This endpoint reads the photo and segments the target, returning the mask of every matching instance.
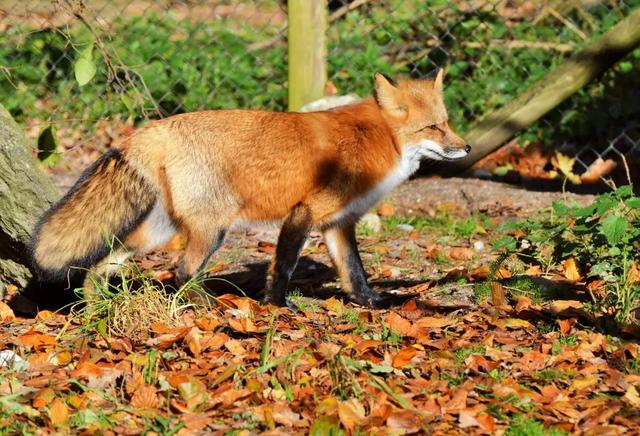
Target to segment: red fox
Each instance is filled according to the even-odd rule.
[[[282,113],[252,110],[215,110],[181,114],[149,123],[124,141],[121,147],[107,152],[88,168],[65,196],[47,211],[36,226],[31,247],[35,267],[43,279],[59,279],[68,275],[71,269],[97,267],[113,257],[104,235],[113,236],[124,244],[115,257],[123,258],[133,253],[142,253],[163,245],[178,231],[186,237],[185,253],[177,275],[179,281],[184,281],[205,267],[210,257],[222,244],[226,231],[235,222],[264,222],[284,219],[268,276],[265,302],[285,306],[288,284],[307,236],[313,228],[323,231],[330,256],[338,272],[343,289],[359,304],[375,308],[383,299],[369,287],[356,244],[355,227],[360,217],[386,194],[416,171],[422,158],[451,161],[469,154],[470,146],[450,128],[443,98],[443,74],[441,69],[435,79],[392,82],[380,74],[375,74],[375,96],[358,103],[326,111],[305,113]]]

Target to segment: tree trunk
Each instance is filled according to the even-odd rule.
[[[7,284],[14,284],[20,287],[26,286],[31,276],[28,266],[28,245],[32,229],[40,216],[59,195],[55,187],[39,167],[21,130],[6,109],[0,103],[0,298]]]
[[[298,111],[302,106],[323,97],[327,78],[326,53],[327,9],[327,0],[288,0],[288,75],[289,97],[288,106],[290,111]]]

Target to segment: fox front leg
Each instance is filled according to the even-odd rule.
[[[290,212],[283,225],[278,240],[275,257],[268,272],[266,295],[264,299],[264,303],[270,303],[281,306],[287,305],[286,294],[291,276],[297,264],[301,250],[312,227],[312,218],[310,209],[305,204],[299,204]]]
[[[358,251],[357,242],[355,234],[355,224],[349,224],[342,227],[338,227],[327,229],[324,233],[325,240],[332,260],[337,270],[340,277],[342,287],[346,292],[350,294],[351,299],[360,305],[372,308],[382,307],[383,303],[383,298],[377,293],[372,290],[368,285],[365,272]]]

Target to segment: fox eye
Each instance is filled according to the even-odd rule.
[[[417,130],[416,131],[415,133],[417,133],[426,129],[437,130],[437,131],[441,131],[437,124],[431,124],[433,125],[428,125]]]

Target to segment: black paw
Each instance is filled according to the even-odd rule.
[[[275,298],[271,295],[267,294],[264,298],[263,296],[262,303],[265,304],[270,304],[281,307],[287,306],[288,302],[287,299],[283,298]]]
[[[362,306],[375,309],[378,308],[382,308],[386,307],[386,299],[376,292],[369,288],[365,288],[351,295],[351,299],[356,303]]]

